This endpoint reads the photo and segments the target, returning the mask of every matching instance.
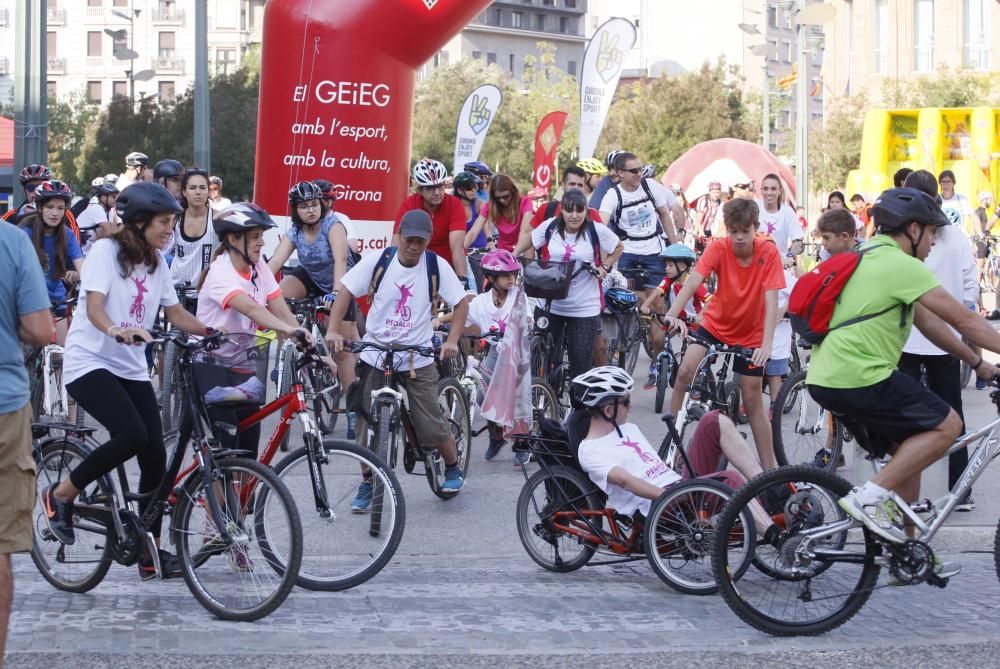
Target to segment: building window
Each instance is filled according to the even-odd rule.
[[[128,98],[128,81],[112,81],[112,100],[117,99]]]
[[[175,81],[161,81],[158,85],[158,95],[160,103],[166,103],[173,102],[175,97]]]
[[[545,31],[545,27],[546,19],[545,15],[541,14],[536,14],[536,29],[539,31]]]
[[[129,3],[129,0],[114,0],[113,2],[113,6],[118,7],[128,7]]]
[[[889,0],[875,0],[874,9],[874,73],[879,74],[886,74],[888,69],[887,65],[889,49],[890,16],[889,11]]]
[[[567,64],[567,73],[571,76],[576,76],[577,70],[577,66],[576,61],[570,60]]]
[[[216,50],[216,71],[220,74],[228,74],[233,73],[236,69],[236,64],[237,56],[235,48],[221,48]]]
[[[87,81],[87,101],[100,104],[102,97],[102,81]]]
[[[102,33],[98,31],[87,31],[87,57],[102,57]]]
[[[487,65],[495,65],[497,61],[497,55],[494,53],[489,53],[488,51],[486,58]]]
[[[560,17],[559,22],[559,31],[562,33],[567,33],[568,31],[569,22],[567,17]]]
[[[988,70],[988,56],[989,48],[987,14],[988,16],[987,0],[964,0],[964,37],[965,41],[964,56],[964,66],[971,69]]]
[[[57,95],[57,83],[54,81],[47,81],[47,98],[55,99]]]
[[[512,28],[522,28],[523,17],[523,13],[515,11],[516,12],[512,12]]]
[[[503,25],[502,19],[504,15],[500,9],[495,9],[493,13],[494,19],[494,25],[499,27]]]
[[[126,33],[121,39],[113,38],[113,49],[112,54],[116,55],[120,52],[128,49],[128,37]]]
[[[472,51],[472,58],[478,60],[482,58],[482,53],[479,51],[474,51],[476,50]]]
[[[91,7],[101,7],[102,5],[102,0],[88,0],[88,6]]]
[[[448,52],[443,50],[436,53],[433,59],[433,65],[435,68],[440,67],[447,66],[449,62],[449,56]]]
[[[768,26],[772,28],[778,28],[778,8],[773,5],[769,5],[767,10],[768,22]]]
[[[160,32],[158,35],[158,51],[160,59],[173,60],[175,55],[176,36],[174,32]]]
[[[57,46],[57,33],[52,31],[48,31],[46,36],[47,42],[47,58],[53,59],[58,57]]]
[[[509,70],[512,75],[515,75],[515,55],[510,53],[509,58]]]
[[[918,72],[931,72],[933,68],[934,0],[915,0],[914,7],[914,70]]]
[[[577,6],[577,0],[565,0],[565,7],[570,8],[576,8]]]
[[[792,43],[789,41],[784,41],[780,43],[780,58],[782,62],[787,63],[792,62]]]
[[[542,3],[545,6],[554,6],[554,0],[543,0]]]

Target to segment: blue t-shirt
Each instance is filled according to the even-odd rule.
[[[471,216],[466,225],[467,231],[471,229],[478,217],[478,213],[482,205],[486,201],[476,198],[471,203]],[[487,244],[487,240],[484,225],[477,237],[473,241],[469,248],[485,248]]]
[[[615,184],[607,174],[600,179],[593,192],[589,201],[589,206],[594,209],[600,210],[600,206],[603,199],[606,194]]]
[[[28,380],[17,330],[20,316],[46,309],[50,304],[44,279],[37,255],[29,239],[10,223],[2,222],[0,226],[0,414],[10,413],[23,407],[29,400]]]
[[[65,299],[67,291],[62,279],[53,277],[55,264],[53,259],[55,254],[56,235],[45,235],[43,239],[43,249],[48,259],[48,269],[45,275],[47,288],[49,297],[52,302],[59,302]],[[76,236],[70,232],[66,226],[62,225],[57,233],[66,236],[66,256],[65,267],[67,271],[74,270],[73,262],[84,257]],[[33,232],[27,227],[20,228],[25,232],[30,240]]]
[[[329,232],[338,221],[332,215],[328,215],[319,223],[317,237],[311,244],[306,241],[304,231],[294,225],[288,228],[287,235],[294,246],[298,255],[299,264],[305,271],[317,288],[326,293],[331,293],[333,289],[333,271],[334,259],[332,250],[329,243]]]

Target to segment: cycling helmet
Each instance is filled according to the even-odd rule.
[[[118,181],[119,175],[115,174],[107,174],[104,178],[106,182],[113,184],[114,184]]]
[[[919,190],[904,187],[888,189],[881,194],[875,202],[873,212],[876,223],[880,230],[890,232],[902,230],[908,224],[914,222],[924,225],[931,225],[935,227],[943,227],[950,224],[949,219],[932,197]]]
[[[980,204],[989,201],[993,200],[993,194],[988,191],[984,191],[979,193],[977,197]]]
[[[20,173],[18,178],[22,186],[26,185],[30,181],[43,181],[52,179],[52,173],[45,165],[37,164],[32,164],[23,168]]]
[[[659,253],[661,257],[668,260],[689,262],[689,264],[695,262],[697,258],[695,253],[691,248],[684,244],[680,243],[675,243],[668,246]]]
[[[482,179],[474,173],[470,171],[461,171],[454,176],[453,181],[453,187],[457,190],[463,190],[467,188],[474,188],[478,189],[483,183]]]
[[[436,186],[445,183],[448,175],[446,167],[441,162],[430,159],[422,159],[415,164],[412,171],[412,176],[415,182],[418,187]]]
[[[608,170],[612,169],[614,165],[616,158],[621,154],[625,152],[620,150],[616,150],[610,152],[606,154],[605,161],[605,165]]]
[[[600,160],[590,157],[578,161],[577,166],[585,171],[586,173],[596,175],[601,175],[605,173],[607,168]]]
[[[116,210],[120,219],[126,224],[138,218],[142,219],[164,213],[180,214],[183,210],[172,194],[163,186],[158,183],[140,181],[132,184],[122,191],[116,201]]]
[[[112,183],[105,182],[95,187],[95,195],[99,197],[102,196],[117,194],[119,193],[119,189]]]
[[[106,179],[103,177],[97,177],[91,181],[91,188],[96,188],[106,183]]]
[[[489,166],[480,161],[474,161],[463,164],[463,170],[477,175],[485,179],[491,177],[493,173]]]
[[[645,164],[641,166],[640,176],[643,178],[655,178],[657,168],[655,164]]]
[[[146,154],[139,152],[132,152],[127,155],[125,160],[127,167],[136,167],[140,166],[145,167],[148,165],[149,159]]]
[[[219,177],[215,175],[211,175],[209,181],[210,185],[215,185],[220,187],[220,190],[223,186],[223,180]]]
[[[58,180],[50,179],[39,184],[35,191],[35,202],[39,207],[45,202],[51,199],[59,198],[63,199],[68,207],[72,200],[73,194],[70,188],[63,182]]]
[[[571,389],[574,400],[587,407],[596,407],[610,400],[615,400],[629,396],[634,386],[634,381],[628,373],[616,366],[600,366],[592,369],[572,379],[571,384]]]
[[[484,275],[490,276],[508,273],[517,273],[521,271],[522,267],[520,263],[510,251],[502,249],[495,249],[485,254],[481,261],[481,269]]]
[[[321,200],[324,196],[323,192],[317,184],[311,181],[303,181],[294,185],[288,192],[289,204],[294,207],[301,203],[316,200]]]
[[[607,309],[613,313],[627,313],[635,310],[638,303],[638,297],[634,292],[625,288],[613,287],[604,292]]]
[[[183,166],[179,161],[171,159],[160,160],[154,167],[153,172],[153,178],[156,179],[172,177],[182,177],[184,170]]]
[[[251,229],[258,228],[268,229],[277,227],[277,225],[266,211],[252,202],[239,202],[233,204],[214,216],[213,221],[213,227],[218,237],[222,239],[225,232],[244,232]]]
[[[336,194],[333,183],[324,179],[315,179],[313,182],[320,190],[324,198],[329,199],[336,199]]]

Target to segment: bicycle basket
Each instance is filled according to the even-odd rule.
[[[270,340],[255,333],[243,334],[229,334],[217,349],[199,351],[192,356],[192,371],[197,390],[208,406],[243,404],[263,404],[266,398],[267,378]]]
[[[540,260],[536,260],[526,264],[523,273],[523,280],[526,296],[546,300],[561,300],[566,298],[569,292],[573,268],[573,263],[568,263]]]

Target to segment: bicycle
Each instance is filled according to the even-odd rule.
[[[310,590],[337,591],[354,587],[372,578],[391,560],[401,540],[405,524],[405,501],[397,478],[378,455],[349,441],[326,439],[308,410],[307,384],[317,368],[328,366],[317,348],[310,348],[288,358],[289,389],[235,425],[213,422],[215,430],[233,434],[243,433],[275,413],[280,415],[277,425],[266,441],[257,460],[262,465],[271,467],[290,491],[303,526],[303,557],[296,584]],[[363,517],[351,513],[350,506],[359,474],[378,488],[381,500],[379,527],[372,529]],[[292,423],[297,420],[301,424],[303,445],[291,451],[275,465],[272,461],[281,444],[287,443]],[[193,464],[178,475],[178,483],[193,468]],[[263,377],[266,365],[257,372]]]
[[[164,433],[168,434],[179,429],[181,411],[184,403],[180,395],[180,380],[177,368],[178,350],[175,344],[171,341],[167,341],[162,346],[162,362],[159,372],[159,386],[160,390],[158,399],[161,410],[161,422],[163,426]],[[187,282],[173,284],[179,302],[188,312],[193,313],[197,312],[198,289]],[[166,320],[162,328],[166,329]]]
[[[674,387],[680,364],[687,349],[687,339],[682,340],[680,354],[674,354],[670,335],[665,333],[663,350],[654,359],[654,367],[656,378],[656,382],[654,398],[654,411],[659,414],[663,412],[667,389]],[[662,320],[662,314],[649,314],[650,320],[654,315]]]
[[[602,332],[607,343],[608,357],[616,365],[632,375],[636,366],[640,344],[648,352],[652,349],[648,339],[649,321],[642,316],[635,307],[625,310],[616,309],[610,303],[605,305],[604,309],[601,314]]]
[[[1000,243],[1000,237],[990,235],[987,242],[989,250],[984,269],[986,284],[988,289],[996,294],[998,285],[1000,285],[1000,251],[998,251],[998,243]]]
[[[649,288],[649,273],[644,269],[638,267],[620,272],[625,276],[628,284],[628,289],[638,293],[642,290],[655,288],[655,286]],[[652,348],[652,339],[648,333],[649,327],[652,327],[652,323],[647,321],[644,335],[641,340],[646,355],[651,359],[655,358],[654,352]],[[627,370],[631,375],[631,371]]]
[[[342,390],[339,378],[333,373],[328,365],[306,365],[307,376],[301,379],[307,399],[312,405],[315,419],[321,433],[327,435],[332,433],[336,425]],[[316,344],[317,352],[320,356],[327,355],[324,338],[326,331],[326,318],[329,313],[329,307],[335,297],[335,293],[324,297],[286,300],[303,329],[311,333]],[[277,366],[278,373],[277,390],[279,396],[288,394],[296,376],[293,372],[293,360],[296,348],[290,340],[286,340],[279,351]],[[281,450],[287,450],[286,442]]]
[[[802,370],[789,376],[783,383],[772,403],[771,422],[775,457],[779,466],[784,466],[808,463],[829,471],[836,469],[843,460],[842,452],[844,442],[852,438],[839,419],[814,401],[806,388],[806,370]]]
[[[23,346],[25,364],[29,381],[29,400],[35,422],[64,422],[69,414],[69,402],[62,376],[64,348],[56,343],[54,337],[51,344],[37,348]],[[78,298],[74,297],[51,305],[50,309],[56,319],[60,317],[56,314],[66,308],[68,314],[62,317],[69,319],[68,312],[77,302]]]
[[[164,477],[154,490],[141,494],[130,491],[124,465],[117,466],[117,486],[108,473],[80,492],[74,513],[74,528],[82,537],[72,545],[62,544],[48,529],[40,494],[36,503],[32,559],[42,576],[56,588],[71,592],[87,592],[101,583],[113,561],[131,567],[147,551],[152,557],[157,575],[163,577],[158,551],[150,530],[162,513],[170,517],[169,535],[176,547],[185,582],[198,602],[213,615],[226,620],[251,621],[266,617],[283,603],[296,581],[302,558],[302,531],[299,516],[287,487],[273,471],[233,450],[223,450],[204,428],[204,412],[193,371],[194,364],[218,356],[220,347],[233,341],[219,332],[193,342],[181,335],[170,333],[156,337],[159,342],[172,341],[178,346],[181,392],[191,422],[195,462],[179,483],[175,482],[186,449],[182,443],[173,451]],[[66,429],[63,436],[51,436],[44,424],[36,425],[35,455],[40,491],[66,477],[98,444],[93,438],[94,428]],[[147,501],[147,508],[140,516],[137,503]],[[256,349],[241,350],[248,358]]]
[[[383,385],[372,389],[370,406],[362,409],[368,411],[368,447],[388,464],[390,470],[395,469],[400,439],[402,435],[403,451],[402,455],[404,470],[412,475],[417,461],[422,461],[425,467],[424,474],[433,493],[441,499],[452,499],[457,493],[443,489],[445,463],[436,448],[420,445],[409,415],[406,396],[397,380],[396,358],[400,354],[408,354],[412,362],[413,356],[436,357],[437,351],[434,347],[379,343],[370,341],[348,343],[344,348],[358,354],[371,349],[382,354],[381,370],[373,369],[369,373],[383,372]],[[453,378],[441,378],[438,385],[439,402],[455,438],[458,465],[465,477],[469,468],[471,427],[465,393],[461,385]],[[379,532],[385,492],[375,485],[372,499],[371,532]]]
[[[915,526],[915,538],[899,543],[888,542],[865,529],[837,506],[837,500],[850,492],[853,484],[833,474],[810,466],[783,467],[757,476],[738,492],[722,512],[717,532],[724,533],[751,498],[770,488],[787,488],[798,501],[786,504],[786,521],[776,545],[741,547],[771,569],[729,576],[732,548],[716,541],[713,551],[713,569],[725,602],[743,621],[762,631],[776,636],[819,635],[844,624],[862,608],[874,590],[883,586],[876,585],[881,568],[888,568],[897,585],[914,585],[924,583],[944,588],[949,580],[934,573],[935,557],[929,543],[992,460],[1000,454],[1000,416],[955,441],[944,456],[978,442],[969,463],[953,488],[940,499],[896,504],[907,523]],[[1000,524],[995,537],[995,567],[1000,578]],[[847,418],[861,444],[868,443],[867,432]],[[993,389],[990,396],[1000,415],[1000,390]],[[735,554],[737,561],[746,557]]]

